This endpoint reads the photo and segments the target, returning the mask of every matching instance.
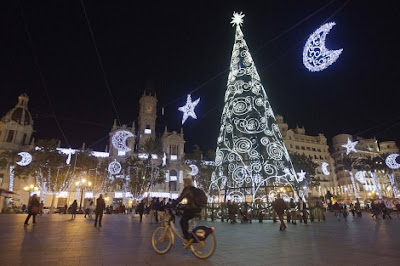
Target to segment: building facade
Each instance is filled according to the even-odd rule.
[[[289,152],[301,154],[309,157],[312,161],[318,165],[313,174],[315,179],[315,180],[319,182],[318,186],[313,188],[308,191],[308,196],[324,196],[328,190],[333,191],[337,185],[337,179],[335,171],[334,161],[329,152],[329,147],[327,143],[327,138],[321,133],[316,136],[312,136],[306,135],[305,129],[297,126],[295,129],[289,129],[288,124],[284,122],[284,118],[280,115],[276,115],[276,119],[283,138],[284,142]],[[302,169],[297,169],[295,170],[299,171]]]

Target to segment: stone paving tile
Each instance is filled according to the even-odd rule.
[[[279,232],[279,224],[270,222],[246,224],[230,224],[218,222],[209,222],[205,223],[216,228],[217,249],[213,256],[206,260],[197,259],[190,251],[182,249],[178,241],[166,255],[158,255],[152,249],[150,239],[152,231],[160,224],[150,224],[147,216],[141,225],[137,219],[126,215],[104,215],[103,228],[94,228],[93,222],[79,216],[72,222],[69,215],[46,215],[39,217],[36,225],[22,226],[26,215],[0,215],[0,265],[164,265],[182,266],[187,265],[329,265],[400,265],[400,254],[398,250],[400,242],[400,218],[376,221],[365,215],[362,219],[337,222],[329,213],[326,222],[293,225],[289,224],[286,232]]]

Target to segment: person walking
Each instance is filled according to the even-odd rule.
[[[41,201],[39,207],[39,213],[41,217],[43,213],[44,203],[45,202]]]
[[[76,218],[77,206],[77,200],[74,200],[74,201],[71,206],[71,213],[72,215],[71,220],[75,219]]]
[[[29,225],[28,223],[31,216],[33,216],[33,224],[37,223],[36,222],[36,216],[39,212],[39,210],[40,204],[36,194],[34,194],[31,198],[28,203],[28,215],[24,223],[24,225]]]
[[[95,209],[95,206],[93,200],[91,200],[88,208],[89,209],[89,213],[88,216],[89,214],[89,219],[92,220],[93,218],[92,216]]]
[[[100,194],[100,195],[96,202],[95,216],[95,220],[94,227],[97,227],[97,221],[100,228],[101,226],[102,228],[102,220],[105,207],[105,202],[102,196],[102,194]]]
[[[140,224],[142,221],[142,219],[144,211],[144,206],[145,208],[144,204],[145,206],[144,200],[141,200],[141,201],[138,205],[136,209],[136,212],[139,214],[140,218]]]
[[[287,208],[287,204],[285,203],[283,199],[281,199],[280,194],[277,194],[277,197],[274,203],[274,208],[278,216],[281,223],[280,224],[280,231],[286,230],[286,226],[284,222],[283,217],[284,212]]]
[[[344,219],[347,223],[347,215],[348,217],[347,207],[345,203],[342,204],[342,208],[341,211]]]
[[[297,224],[297,218],[296,205],[293,198],[291,198],[289,205],[291,212],[291,216],[292,224]]]
[[[339,202],[335,202],[335,204],[333,204],[332,208],[334,211],[335,216],[336,216],[338,221],[340,221],[340,213],[341,209],[338,203]]]
[[[357,214],[357,217],[361,218],[362,217],[361,206],[359,200],[358,198],[354,206],[355,210]]]

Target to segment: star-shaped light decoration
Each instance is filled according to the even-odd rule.
[[[193,102],[192,101],[190,93],[188,96],[187,94],[187,100],[186,105],[178,108],[179,111],[183,112],[182,124],[184,124],[188,117],[190,116],[195,119],[197,119],[197,117],[194,111],[195,106],[196,107],[200,100],[200,98],[199,98]]]
[[[305,178],[306,172],[302,172],[304,171],[302,169],[301,171],[297,173],[298,181],[298,182],[302,182]]]
[[[163,167],[166,166],[166,161],[167,159],[165,151],[163,154],[162,161],[162,165]]]
[[[231,20],[232,27],[236,25],[241,26],[243,23],[243,18],[245,15],[241,12],[239,13],[235,12],[233,13],[232,22]]]
[[[351,154],[349,153],[353,151],[356,152],[358,151],[355,149],[355,147],[358,143],[358,141],[352,142],[348,137],[348,141],[347,144],[341,145],[342,147],[346,148],[346,155]]]

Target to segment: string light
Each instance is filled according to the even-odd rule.
[[[350,170],[349,172],[351,179],[352,183],[355,196],[355,198],[357,198],[358,200],[359,196],[356,185],[354,177],[352,172]]]
[[[200,100],[200,98],[199,98],[193,102],[192,101],[190,93],[188,96],[187,94],[187,100],[185,105],[181,107],[178,108],[179,111],[183,112],[182,125],[183,125],[189,116],[195,119],[197,119],[197,117],[194,111],[195,106],[196,107]]]
[[[358,143],[358,141],[352,142],[348,137],[348,141],[347,144],[341,145],[342,147],[346,148],[346,155],[350,154],[350,152],[357,152],[357,149],[356,151],[355,147]]]
[[[313,72],[320,71],[324,70],[335,62],[343,51],[343,49],[333,50],[328,50],[325,45],[326,36],[332,28],[337,23],[331,22],[323,25],[311,34],[306,43],[304,47],[303,54],[303,63],[306,68]]]
[[[321,165],[321,167],[323,174],[328,175],[330,175],[330,173],[328,169],[326,168],[330,165],[326,162],[322,162]]]
[[[394,175],[395,174],[391,173],[390,172],[389,177],[392,187],[393,193],[395,198],[398,199],[399,197],[397,188],[395,180]]]
[[[250,53],[240,26],[243,22],[244,14],[235,12],[231,23],[236,26],[235,41],[233,48],[227,85],[224,101],[225,103],[221,117],[220,132],[217,141],[215,164],[215,169],[211,177],[210,191],[221,194],[221,191],[231,190],[230,195],[236,199],[243,199],[242,192],[237,189],[244,186],[250,188],[246,190],[246,195],[251,195],[253,200],[257,198],[257,194],[262,184],[272,182],[276,185],[291,187],[296,201],[298,197],[292,183],[296,177],[288,152],[285,146],[272,109]]]
[[[396,158],[400,155],[398,154],[390,154],[390,156],[389,154],[385,160],[386,165],[391,169],[395,170],[400,168],[400,163],[399,165],[396,161]]]
[[[379,199],[382,199],[383,198],[382,195],[377,179],[375,172],[371,172],[372,180],[373,183],[375,187],[378,194]]]
[[[29,165],[32,161],[32,155],[30,153],[26,152],[21,152],[17,154],[20,156],[21,156],[21,160],[15,163],[18,165],[21,166],[25,166]]]
[[[119,151],[129,152],[132,149],[127,146],[126,147],[126,142],[127,138],[135,136],[133,134],[133,133],[127,130],[116,130],[112,137],[112,143],[113,147]]]
[[[121,164],[115,160],[109,164],[108,169],[109,173],[113,175],[119,174],[122,168]]]

